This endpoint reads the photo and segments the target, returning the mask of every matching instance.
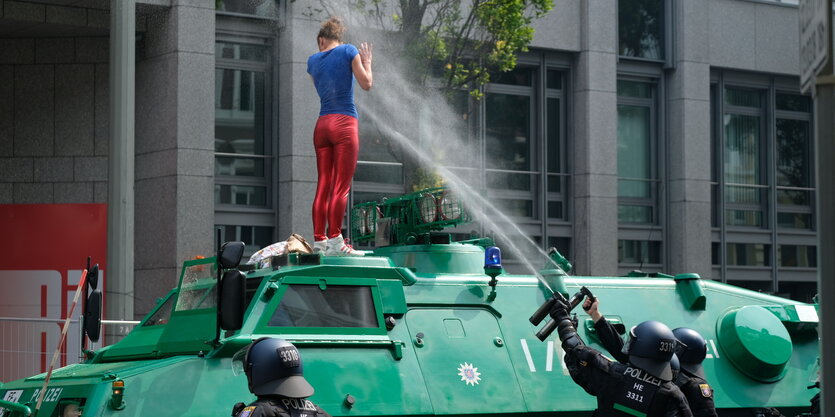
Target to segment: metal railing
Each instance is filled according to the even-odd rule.
[[[64,319],[37,318],[0,317],[0,381],[6,382],[46,372],[55,350],[58,345],[62,327],[64,323]],[[66,340],[56,367],[82,362],[83,358],[82,350],[81,319],[73,318],[70,322]],[[87,350],[95,350],[114,343],[123,338],[139,321],[102,320],[101,340],[97,343],[88,344]]]

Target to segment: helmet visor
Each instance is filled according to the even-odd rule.
[[[233,355],[231,363],[232,370],[233,376],[239,376],[245,374],[245,361],[247,353],[248,346],[241,349]]]

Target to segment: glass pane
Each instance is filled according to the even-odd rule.
[[[663,40],[662,36],[664,27],[663,14],[664,16],[663,0],[618,0],[619,55],[630,56],[659,60],[663,59]]]
[[[167,324],[170,316],[173,305],[174,298],[176,297],[172,296],[165,300],[163,305],[143,324],[143,327],[147,326],[151,326]]]
[[[636,179],[650,179],[652,174],[651,170],[650,129],[650,108],[626,105],[618,105],[618,174],[619,178]]]
[[[323,290],[317,285],[295,285],[288,285],[279,305],[268,323],[268,326],[285,327],[338,327],[361,328],[375,328],[379,327],[371,288],[364,286],[342,286],[336,285],[328,286]]]
[[[618,263],[643,264],[660,264],[661,242],[655,241],[619,240],[618,243]]]
[[[759,244],[728,243],[726,254],[727,265],[746,266],[770,266],[770,245]]]
[[[211,308],[216,307],[216,281],[214,264],[210,263],[208,264],[193,265],[185,268],[175,309],[177,311]]]
[[[720,265],[720,248],[721,244],[717,242],[712,242],[711,247],[711,264],[714,265]]]
[[[777,188],[777,202],[781,205],[789,205],[810,206],[812,197],[811,195],[811,191],[803,190],[787,190]]]
[[[813,297],[819,293],[816,281],[812,282],[791,282],[781,281],[779,284],[780,294],[786,294],[786,298],[807,303],[813,303]]]
[[[529,218],[533,217],[533,205],[531,200],[511,199],[493,199],[496,208],[506,215],[512,217],[524,217]]]
[[[260,206],[265,207],[267,203],[266,199],[267,191],[266,187],[258,186],[230,185],[228,184],[215,184],[215,204],[228,204],[252,206]]]
[[[652,84],[644,82],[631,81],[627,80],[617,80],[617,95],[627,97],[648,98],[652,98]]]
[[[258,72],[216,68],[215,85],[215,152],[265,155],[265,76],[263,72]]]
[[[277,0],[216,0],[216,10],[232,13],[236,13],[259,16],[277,18],[278,16],[278,12]]]
[[[548,218],[557,219],[564,219],[564,213],[563,209],[564,205],[562,201],[548,201]]]
[[[763,223],[763,212],[756,210],[735,210],[729,209],[725,211],[725,219],[727,225],[740,226],[761,227]]]
[[[794,213],[778,212],[777,219],[779,227],[787,228],[808,229],[812,229],[812,218],[811,214],[805,213]]]
[[[548,98],[546,104],[547,118],[546,122],[547,126],[547,168],[549,173],[560,173],[562,168],[561,153],[560,114],[560,100],[555,98]]]
[[[562,89],[562,81],[561,72],[556,70],[548,70],[546,74],[546,85],[548,89]]]
[[[384,165],[364,164],[359,161],[353,179],[357,181],[371,182],[391,184],[403,184],[403,169],[402,165]]]
[[[513,174],[502,172],[496,172],[487,170],[487,184],[490,189],[512,190],[519,191],[530,191],[536,187],[535,181],[537,176],[532,174]]]
[[[490,76],[490,83],[506,84],[524,86],[532,86],[534,70],[533,68],[518,67],[510,71],[493,73]]]
[[[531,98],[527,96],[500,94],[488,94],[486,100],[486,151],[488,155],[488,165],[497,169],[503,169],[525,171],[531,170],[531,138],[530,134],[531,116]]]
[[[729,105],[736,106],[759,108],[761,107],[761,99],[762,95],[759,90],[751,90],[731,88],[726,88],[725,93],[725,103]]]
[[[761,189],[752,187],[738,186],[725,186],[725,199],[726,204],[748,204],[757,205],[760,203],[761,193]]]
[[[638,198],[651,198],[651,187],[652,183],[650,181],[634,180],[628,180],[618,179],[618,193],[619,197]]]
[[[274,243],[273,236],[273,228],[264,226],[223,225],[216,225],[216,230],[220,231],[221,242],[232,241],[241,241],[245,243],[244,260],[260,249]],[[214,245],[218,246],[220,244],[216,241]]]
[[[809,112],[811,109],[811,103],[809,97],[795,94],[782,94],[778,93],[776,96],[776,106],[778,110],[783,110],[803,112]]]
[[[761,171],[760,167],[761,157],[760,118],[756,116],[749,116],[726,114],[724,119],[725,135],[725,154],[724,159],[725,181],[730,183],[745,184],[760,184]]]
[[[652,223],[652,207],[648,206],[618,204],[618,219],[620,223]]]
[[[242,60],[248,61],[267,62],[268,60],[268,48],[262,45],[245,44],[241,44],[225,42],[217,42],[215,52],[216,58]]]
[[[571,239],[567,237],[562,237],[550,236],[547,238],[548,248],[554,247],[567,259],[571,259],[570,247],[571,245]]]
[[[248,177],[265,177],[265,162],[263,159],[247,158],[237,158],[216,156],[215,175],[245,176]]]
[[[547,191],[550,193],[558,193],[562,192],[563,188],[563,181],[565,177],[560,176],[556,175],[547,175]]]
[[[778,186],[809,187],[811,183],[810,178],[811,169],[810,158],[810,142],[809,137],[810,125],[808,121],[781,119],[776,119],[777,165],[776,178]]]
[[[817,267],[816,256],[817,258],[816,246],[802,245],[778,245],[778,253],[779,265],[785,267]]]

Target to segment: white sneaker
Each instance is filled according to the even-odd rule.
[[[313,248],[313,253],[318,253],[323,255],[327,248],[328,239],[324,239],[320,241],[314,241]]]
[[[323,254],[327,256],[365,256],[366,251],[356,250],[346,243],[345,242],[341,234],[336,237],[327,240],[327,248]]]

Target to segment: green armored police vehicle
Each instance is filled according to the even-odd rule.
[[[184,262],[178,285],[122,341],[88,354],[87,361],[54,370],[37,416],[59,416],[64,404],[80,404],[84,416],[225,416],[236,402],[254,400],[235,358],[251,341],[264,336],[282,337],[300,348],[307,380],[316,388],[312,400],[334,416],[504,415],[581,416],[597,408],[595,398],[585,393],[568,375],[556,332],[541,341],[535,335],[543,329],[528,322],[532,312],[551,296],[551,288],[570,296],[584,286],[604,302],[608,319],[627,328],[649,319],[661,320],[671,328],[683,326],[697,330],[709,341],[704,370],[715,392],[715,402],[721,416],[755,416],[765,407],[776,407],[789,417],[808,410],[818,351],[816,307],[699,278],[696,274],[613,277],[583,277],[566,275],[571,266],[555,252],[535,262],[547,265],[536,276],[505,274],[489,238],[455,242],[437,230],[469,220],[465,209],[452,193],[437,189],[355,207],[351,213],[354,239],[375,239],[378,244],[371,256],[347,258],[292,253],[273,258],[262,268],[239,264],[243,244],[227,244],[217,257]],[[7,415],[32,415],[46,376],[42,374],[0,385],[0,408]],[[602,351],[589,317],[577,308],[580,334],[588,344]]]

